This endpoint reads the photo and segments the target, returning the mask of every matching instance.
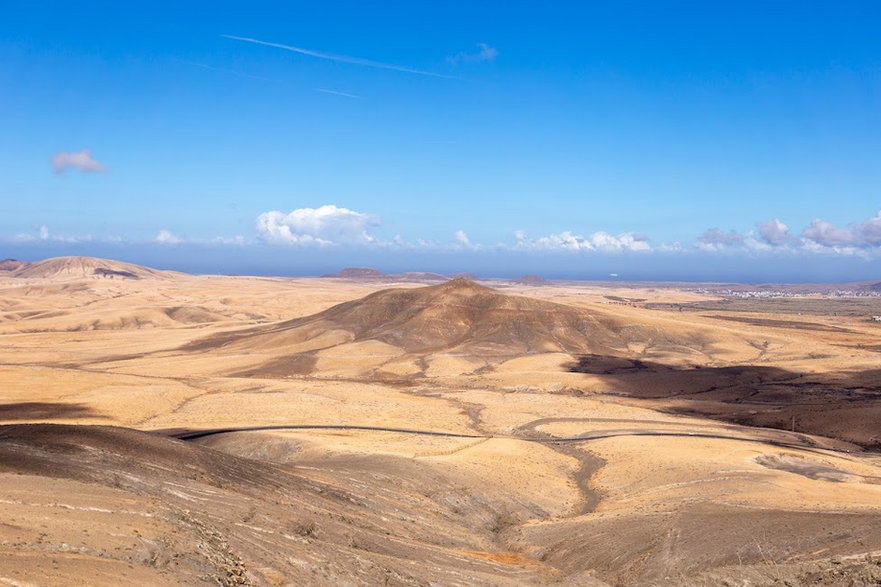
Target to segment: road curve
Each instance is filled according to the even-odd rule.
[[[720,439],[763,444],[778,447],[803,450],[820,454],[827,452],[847,453],[858,452],[845,449],[827,448],[819,449],[806,443],[789,442],[740,436],[699,432],[676,432],[656,430],[643,430],[631,429],[609,430],[569,437],[536,437],[513,435],[499,435],[471,434],[415,429],[357,425],[268,425],[262,426],[221,428],[175,434],[171,435],[181,440],[193,440],[210,436],[240,432],[299,430],[344,430],[399,433],[426,436],[473,439],[483,439],[498,438],[545,444],[586,442],[624,436],[671,437],[685,437],[709,439]]]
[[[240,427],[213,429],[171,435],[181,440],[192,440],[209,436],[230,433],[240,432],[290,430],[352,430],[386,432],[442,437],[479,439],[493,437],[480,434],[471,434],[401,428],[352,425],[268,425],[264,426]]]

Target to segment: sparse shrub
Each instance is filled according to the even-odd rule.
[[[318,528],[314,521],[310,520],[301,520],[292,524],[291,529],[294,534],[300,536],[307,538],[313,538],[317,535]]]
[[[498,534],[510,527],[518,525],[520,521],[519,517],[508,509],[495,513],[495,514],[490,525],[490,531],[494,534]]]

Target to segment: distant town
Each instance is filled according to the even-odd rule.
[[[787,289],[754,290],[720,289],[703,287],[690,289],[686,291],[707,295],[716,295],[727,297],[746,299],[757,298],[792,298],[826,296],[848,298],[874,298],[881,297],[881,291],[863,290],[835,290],[819,291],[814,287],[806,291],[793,290],[794,286],[787,286]]]

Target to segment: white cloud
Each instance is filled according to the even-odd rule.
[[[733,246],[743,245],[748,236],[733,230],[727,233],[722,231],[717,228],[710,228],[703,233],[697,240],[696,245],[698,249],[709,251],[716,251]]]
[[[679,241],[675,241],[671,243],[662,243],[654,249],[663,253],[681,253],[686,251],[686,247],[684,247]]]
[[[754,252],[769,251],[776,248],[763,240],[757,240],[751,232],[746,237],[743,242],[743,246],[748,250]]]
[[[83,235],[65,235],[54,233],[45,224],[34,228],[29,232],[25,232],[5,237],[0,234],[0,242],[25,243],[51,242],[58,243],[85,243],[90,242],[95,243],[136,244],[155,243],[165,245],[190,244],[203,245],[247,245],[246,239],[240,235],[229,237],[219,236],[212,239],[183,238],[166,229],[162,229],[152,239],[132,241],[121,235],[107,235],[96,237],[87,234]]]
[[[695,246],[698,250],[708,252],[721,252],[728,251],[745,250],[753,252],[762,251],[769,251],[772,247],[767,242],[757,239],[752,232],[745,234],[732,230],[726,233],[716,228],[707,229],[696,241]]]
[[[777,246],[785,244],[792,237],[789,233],[790,228],[784,223],[777,218],[764,222],[757,222],[756,224],[760,236],[767,244]]]
[[[91,235],[75,235],[71,236],[55,234],[50,232],[47,226],[44,225],[39,228],[39,240],[68,243],[72,243],[91,242],[93,239]]]
[[[853,232],[849,229],[837,227],[828,222],[818,218],[815,218],[810,225],[802,230],[801,235],[803,238],[825,247],[836,247],[847,246],[853,244],[855,240]]]
[[[91,235],[68,236],[52,233],[46,225],[41,225],[36,229],[36,233],[20,233],[6,240],[10,242],[21,243],[32,243],[41,241],[48,242],[75,243],[88,242],[94,241]]]
[[[243,245],[247,243],[243,236],[239,235],[232,237],[218,236],[211,239],[197,238],[189,238],[181,237],[166,229],[161,229],[153,240],[153,242],[164,245],[190,244],[201,245]]]
[[[870,258],[871,256],[867,251],[853,246],[845,246],[823,245],[808,239],[802,239],[801,243],[800,250],[809,253],[818,254],[848,256],[856,256],[864,258]]]
[[[644,236],[631,233],[623,233],[616,236],[600,231],[586,237],[568,231],[532,239],[528,237],[524,231],[516,231],[514,234],[516,242],[515,249],[548,250],[592,251],[603,252],[642,251],[650,251],[651,247]]]
[[[51,160],[55,173],[61,174],[65,172],[70,168],[75,168],[85,172],[102,172],[106,170],[105,165],[93,158],[90,149],[84,149],[81,151],[72,153],[65,151],[61,151],[55,154]]]
[[[865,246],[881,246],[881,210],[875,216],[867,220],[856,225],[854,231],[858,241]]]
[[[215,237],[214,242],[218,244],[231,245],[237,245],[241,246],[246,244],[245,238],[241,235],[237,235],[233,237],[225,237],[221,236]]]
[[[485,43],[478,43],[478,52],[470,53],[463,51],[456,54],[456,55],[447,57],[447,61],[455,66],[461,63],[475,63],[493,61],[499,54],[498,50]]]
[[[840,227],[817,217],[806,227],[801,230],[798,237],[792,234],[789,226],[777,218],[763,222],[756,222],[757,231],[751,231],[745,234],[732,230],[726,233],[714,228],[705,231],[695,242],[695,249],[707,252],[734,252],[741,251],[758,252],[775,251],[795,253],[835,254],[849,256],[872,257],[881,252],[881,210],[876,215],[862,222],[852,223],[847,227]]]
[[[594,233],[590,238],[590,241],[598,251],[647,251],[651,249],[646,236],[630,233],[623,233],[616,236],[610,235],[602,231]]]
[[[473,243],[467,235],[463,230],[459,230],[454,233],[454,237],[456,242],[456,246],[461,248],[472,249],[476,249],[481,247]]]
[[[844,255],[871,256],[872,252],[877,253],[881,247],[881,210],[876,215],[864,221],[856,223],[851,223],[849,228],[839,227],[816,217],[810,225],[801,231],[802,248],[811,252],[830,252]]]
[[[162,244],[170,245],[179,244],[185,240],[177,236],[170,231],[166,229],[161,229],[155,238],[155,242]]]
[[[257,235],[264,241],[277,244],[310,244],[325,245],[348,244],[376,244],[376,239],[368,232],[369,227],[377,225],[378,221],[375,216],[332,205],[325,205],[318,208],[299,208],[287,214],[279,211],[269,211],[258,216],[256,223]]]

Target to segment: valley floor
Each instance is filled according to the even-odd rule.
[[[0,286],[0,584],[215,584],[674,585],[877,584],[881,579],[881,454],[881,376],[876,348],[880,326],[862,317],[718,308],[710,297],[680,290],[580,285],[461,284],[412,293],[413,283],[151,275],[141,279],[3,278]],[[402,319],[397,308],[419,309]]]

